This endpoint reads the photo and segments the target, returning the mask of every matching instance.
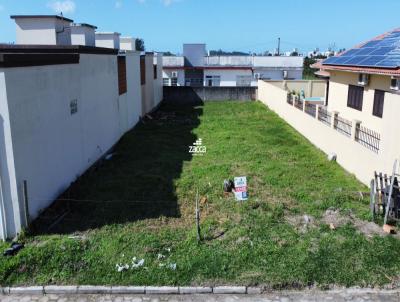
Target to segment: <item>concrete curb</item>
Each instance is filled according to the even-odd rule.
[[[52,285],[48,286],[13,287],[0,287],[0,295],[35,295],[58,294],[72,295],[75,294],[109,294],[132,295],[150,295],[154,294],[165,295],[205,294],[216,294],[259,295],[265,293],[271,294],[275,291],[265,291],[265,288],[261,287],[231,286],[201,287],[180,287],[158,286],[90,286],[86,285],[82,286],[63,286]],[[342,289],[334,289],[325,291],[319,290],[290,291],[290,290],[276,292],[280,294],[302,292],[316,293],[320,292],[330,294],[371,294],[400,295],[400,289],[391,289],[357,288],[344,288]]]
[[[153,286],[147,286],[149,287],[145,287],[145,293],[148,294],[179,294],[179,287],[173,287],[163,286],[159,287]]]
[[[218,294],[246,294],[247,292],[247,287],[241,286],[217,286],[219,287],[214,287],[213,292],[213,293]]]

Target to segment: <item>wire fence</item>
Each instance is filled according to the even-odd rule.
[[[334,119],[334,129],[343,134],[349,137],[351,136],[352,124],[352,122],[348,120],[338,116],[335,116]]]
[[[376,153],[380,152],[379,151],[380,143],[380,134],[374,131],[362,126],[358,124],[356,127],[355,140],[364,146]]]

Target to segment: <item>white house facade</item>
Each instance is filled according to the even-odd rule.
[[[257,79],[272,80],[297,80],[302,79],[304,57],[298,56],[211,56],[207,55],[206,44],[183,44],[183,56],[163,56],[163,82],[165,86],[257,86]]]

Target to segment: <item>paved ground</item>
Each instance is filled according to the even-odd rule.
[[[359,302],[370,301],[399,302],[400,298],[399,293],[392,294],[384,293],[351,293],[347,292],[329,293],[322,293],[302,292],[300,293],[288,293],[257,295],[181,295],[179,296],[169,295],[162,296],[154,295],[141,296],[119,295],[48,295],[44,296],[40,295],[20,295],[0,296],[0,301],[9,302],[27,302],[31,301],[42,302],[119,302],[184,302],[182,301],[195,302],[205,301],[210,302],[233,302],[237,301],[244,302],[300,302],[343,301],[355,301]]]

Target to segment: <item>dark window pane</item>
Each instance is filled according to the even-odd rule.
[[[351,85],[349,85],[348,96],[347,106],[349,107],[357,110],[362,111],[363,101],[364,88],[359,86]]]
[[[385,92],[380,90],[375,90],[374,100],[373,109],[373,115],[378,117],[382,118],[383,114],[384,98]]]

